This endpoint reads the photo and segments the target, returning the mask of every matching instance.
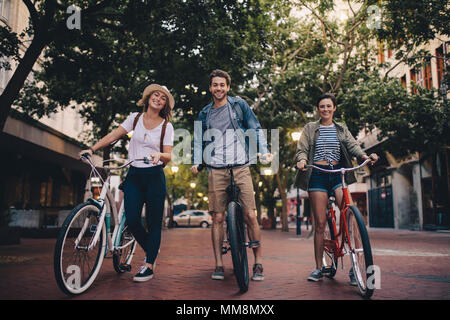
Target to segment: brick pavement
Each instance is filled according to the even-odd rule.
[[[347,274],[350,264],[349,258],[344,258],[344,270],[339,268],[334,280],[325,279],[317,284],[305,281],[314,266],[312,238],[307,239],[308,232],[304,229],[301,237],[297,237],[293,228],[287,233],[276,230],[263,230],[263,259],[265,278],[263,282],[250,282],[249,292],[239,295],[232,271],[231,258],[229,254],[224,257],[225,269],[225,281],[214,281],[210,279],[213,266],[210,229],[192,228],[178,228],[164,231],[160,255],[157,262],[155,278],[146,283],[133,283],[132,277],[139,267],[145,255],[139,247],[134,258],[132,272],[121,275],[116,274],[112,266],[112,259],[105,259],[99,275],[90,289],[81,296],[68,297],[59,290],[53,277],[53,251],[55,239],[21,239],[21,245],[0,246],[0,299],[123,299],[180,300],[273,300],[334,299],[357,300],[361,299],[356,288],[349,286]],[[381,268],[381,289],[376,290],[372,299],[450,299],[450,233],[419,232],[385,229],[372,229],[369,231],[374,255],[374,263]],[[249,263],[253,264],[253,257],[250,252]]]

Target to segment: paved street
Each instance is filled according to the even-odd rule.
[[[118,276],[114,271],[111,259],[105,259],[99,275],[91,288],[84,295],[69,298],[58,289],[53,274],[53,251],[55,239],[21,239],[21,244],[12,246],[0,246],[0,299],[107,299],[204,300],[208,299],[227,300],[268,300],[337,299],[361,299],[357,289],[348,285],[348,271],[350,264],[349,258],[344,259],[344,270],[339,269],[334,280],[325,279],[318,283],[309,283],[306,279],[314,267],[312,238],[307,239],[308,232],[304,229],[301,237],[296,236],[295,229],[291,229],[289,233],[284,233],[279,230],[262,230],[265,281],[257,283],[251,281],[248,293],[239,294],[233,274],[230,255],[225,256],[225,281],[214,281],[209,278],[214,267],[210,239],[210,229],[192,228],[179,228],[163,231],[163,240],[155,278],[145,283],[132,283],[132,276],[139,268],[144,256],[140,247],[136,252],[132,272]],[[381,288],[375,291],[373,299],[450,299],[450,233],[399,231],[388,229],[370,229],[370,235],[374,256],[374,264],[381,268]],[[249,262],[253,263],[252,255]]]

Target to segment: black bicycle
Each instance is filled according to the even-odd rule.
[[[225,254],[229,251],[231,251],[232,260],[235,276],[241,293],[248,291],[249,279],[249,274],[247,254],[247,247],[252,248],[256,248],[260,246],[259,241],[247,241],[246,234],[246,228],[242,206],[238,200],[240,189],[235,183],[233,171],[232,169],[237,166],[229,165],[223,168],[214,167],[210,165],[200,164],[197,171],[201,171],[205,167],[216,169],[228,170],[230,174],[230,184],[226,190],[228,197],[228,202],[226,211],[227,233],[227,239],[224,239],[224,243],[222,249],[222,254]]]

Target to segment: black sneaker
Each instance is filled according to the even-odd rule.
[[[223,280],[224,278],[224,267],[222,266],[216,266],[216,267],[211,277],[214,280]]]
[[[136,282],[144,282],[149,280],[153,278],[154,275],[153,270],[148,267],[149,266],[143,265],[145,266],[142,266],[139,272],[134,276],[133,280]]]
[[[264,279],[263,269],[262,264],[255,264],[253,267],[253,275],[251,279],[254,281],[263,281]]]
[[[320,269],[314,269],[311,274],[308,278],[308,281],[312,281],[316,282],[323,279],[323,275]]]
[[[358,284],[354,273],[353,266],[349,271],[349,273],[350,285],[355,286],[359,285]]]

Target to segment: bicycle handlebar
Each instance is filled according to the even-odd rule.
[[[145,157],[141,159],[139,159],[131,160],[122,165],[118,167],[112,167],[104,166],[103,169],[110,170],[119,170],[124,168],[128,166],[132,163],[136,161],[142,161],[147,164],[151,163],[150,162],[150,158]],[[90,154],[89,153],[85,153],[81,155],[81,160],[89,164],[93,167],[95,167],[95,166],[91,159],[92,159]],[[103,165],[105,163],[114,162],[125,161],[121,159],[108,159],[103,161]]]
[[[361,165],[355,167],[349,168],[331,169],[326,169],[318,167],[314,165],[307,165],[304,167],[309,168],[313,168],[319,170],[323,172],[330,173],[340,173],[344,174],[347,172],[349,172],[357,170],[363,167],[373,160],[369,158],[370,159],[366,159]]]
[[[204,167],[215,169],[230,169],[236,167],[244,166],[246,164],[241,164],[227,165],[224,167],[217,167],[207,164],[199,164],[197,168],[198,171],[202,171]]]
[[[229,169],[237,167],[240,167],[248,164],[249,163],[239,164],[230,164],[223,167],[216,167],[209,164],[204,164],[202,163],[198,165],[197,169],[198,171],[202,171],[204,167],[215,169]],[[268,159],[271,159],[260,153],[257,153],[257,156],[259,156],[261,160],[266,161],[273,161]]]

